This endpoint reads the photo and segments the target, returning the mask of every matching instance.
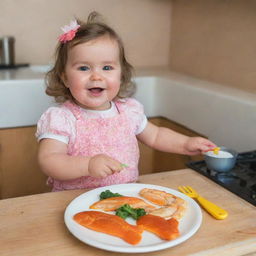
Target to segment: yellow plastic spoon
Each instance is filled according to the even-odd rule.
[[[217,155],[219,154],[220,147],[216,147],[213,149],[213,153]]]

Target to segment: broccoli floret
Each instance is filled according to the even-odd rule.
[[[103,191],[100,195],[100,200],[101,200],[113,197],[118,197],[123,196],[121,194],[117,193],[113,193],[109,190],[105,190],[107,191]]]
[[[129,217],[130,213],[129,215],[129,212],[125,211],[126,210],[121,209],[121,206],[120,208],[116,210],[116,215],[124,219],[127,219],[125,218]]]
[[[131,217],[136,220],[141,216],[145,215],[146,213],[144,209],[142,208],[133,208],[129,205],[128,204],[124,204],[124,205],[117,209],[116,211],[116,215],[120,216],[121,218],[126,219],[127,217]]]
[[[136,208],[137,215],[137,219],[142,216],[146,215],[146,213],[144,209],[142,208]]]

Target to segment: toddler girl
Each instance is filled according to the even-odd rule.
[[[130,97],[134,87],[131,81],[132,66],[127,62],[122,41],[112,28],[97,20],[99,16],[95,13],[90,14],[86,23],[73,21],[70,25],[63,28],[64,33],[60,36],[56,54],[56,62],[52,69],[48,72],[46,77],[47,85],[46,94],[54,96],[59,105],[55,107],[50,107],[41,117],[39,121],[36,136],[40,142],[38,158],[42,171],[49,176],[48,183],[52,186],[54,191],[83,188],[92,188],[121,183],[136,182],[138,175],[139,152],[137,139],[154,149],[183,154],[194,155],[215,147],[213,143],[206,139],[199,137],[187,137],[166,128],[158,127],[147,121],[142,105],[134,99]]]

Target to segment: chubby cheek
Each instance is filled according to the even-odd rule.
[[[73,76],[69,76],[68,79],[68,84],[73,87],[79,87],[79,85],[83,84],[84,86],[84,79],[81,77],[77,75],[71,75]]]
[[[80,89],[76,87],[74,88],[75,87],[70,87],[69,89],[71,93],[73,96],[73,97],[77,98],[77,97],[81,96],[83,91]]]
[[[108,92],[109,90],[109,94],[110,100],[111,100],[116,97],[120,89],[120,80],[114,80],[110,82],[111,83],[108,83],[112,85],[110,86]]]

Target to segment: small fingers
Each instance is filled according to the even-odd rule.
[[[124,164],[125,163],[120,163],[120,162],[113,159],[112,160],[109,166],[114,174],[114,172],[119,172],[126,168],[128,168],[128,165]]]
[[[211,150],[217,146],[214,143],[207,139],[202,137],[193,137],[188,141],[190,142],[188,147],[187,150],[189,151],[189,155],[194,155],[201,154],[210,150]]]
[[[122,163],[121,165],[118,161],[118,163],[116,163],[112,165],[110,166],[112,167],[110,167],[113,173],[116,172],[121,172],[119,171],[123,170],[124,167],[122,165]]]
[[[103,169],[105,170],[101,170],[97,172],[95,172],[91,175],[96,178],[105,178],[110,175],[112,174],[112,173],[111,169],[107,168]]]
[[[214,143],[208,142],[209,143],[202,144],[201,149],[202,152],[207,152],[211,150],[212,150],[217,147]]]
[[[90,172],[91,176],[99,178],[104,178],[114,173],[119,172],[128,167],[127,165],[120,162],[106,155],[100,154],[99,155],[92,157],[91,161],[89,162],[90,164]]]

